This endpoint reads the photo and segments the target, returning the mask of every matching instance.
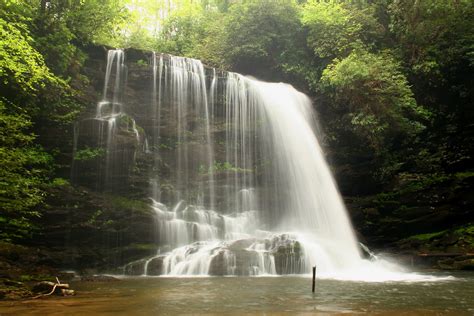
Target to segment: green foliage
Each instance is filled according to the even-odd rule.
[[[455,232],[456,233],[462,235],[467,234],[474,235],[474,226],[472,223],[461,228],[456,229]]]
[[[4,10],[0,16],[15,25],[21,25],[23,30],[34,38],[33,46],[41,53],[48,66],[56,74],[66,78],[77,72],[85,57],[78,46],[109,41],[116,33],[115,25],[119,25],[127,15],[121,0],[101,0],[75,1],[53,0],[11,1],[1,2],[0,7]]]
[[[443,68],[449,64],[461,62],[456,59],[467,59],[472,66],[474,62],[474,56],[472,52],[474,48],[474,39],[472,34],[474,25],[472,18],[474,11],[474,2],[467,0],[451,1],[427,0],[414,2],[408,1],[393,1],[389,6],[389,11],[391,18],[390,28],[397,38],[406,61],[410,65],[413,72],[417,74],[423,74],[433,85],[438,80]]]
[[[39,208],[44,196],[41,184],[48,184],[53,162],[34,135],[59,135],[71,129],[71,124],[83,109],[80,91],[87,84],[81,67],[88,57],[84,48],[91,44],[141,48],[201,59],[208,65],[262,77],[271,81],[289,81],[316,100],[329,148],[335,149],[335,164],[351,166],[361,174],[371,174],[376,183],[386,185],[393,192],[379,195],[374,203],[399,205],[398,199],[403,193],[418,192],[446,181],[468,182],[472,174],[472,76],[474,64],[474,2],[467,0],[448,1],[438,0],[409,1],[401,0],[354,1],[292,0],[176,0],[172,2],[147,0],[27,1],[0,0],[0,186],[2,239],[26,237],[32,230],[32,218],[41,214]],[[226,162],[217,162],[211,166],[201,166],[198,172],[249,172]],[[74,160],[87,161],[105,156],[104,149],[85,148],[75,153]],[[113,206],[148,210],[145,202],[127,200],[113,200]],[[120,130],[132,132],[133,123],[127,115],[119,119]],[[171,140],[160,142],[160,149],[171,149],[181,145]],[[52,186],[68,185],[66,179],[56,178]],[[45,143],[51,148],[65,148],[49,141]],[[146,61],[137,61],[138,65],[145,66]],[[99,213],[93,221],[101,221]]]
[[[303,24],[309,29],[307,40],[309,46],[314,50],[314,54],[320,58],[333,58],[339,56],[345,56],[355,47],[363,43],[372,44],[374,40],[379,39],[383,32],[383,28],[374,16],[374,7],[368,6],[361,8],[342,2],[333,1],[329,2],[316,0],[310,0],[304,5],[301,19]]]
[[[33,40],[29,35],[23,24],[11,24],[0,17],[0,86],[3,95],[13,96],[18,93],[23,94],[35,94],[48,83],[53,82],[57,80],[49,70],[45,63],[42,55],[32,46]]]
[[[196,41],[192,46],[192,50],[189,54],[190,57],[198,58],[210,66],[221,68],[229,68],[228,62],[225,57],[227,47],[223,44],[225,43],[226,31],[223,27],[225,22],[226,16],[218,12],[214,12],[204,11],[205,16],[199,28],[200,34]]]
[[[87,161],[92,160],[106,156],[105,155],[105,149],[101,148],[92,148],[86,147],[86,148],[76,151],[75,155],[74,156],[74,160],[79,161]]]
[[[272,1],[268,0],[250,0],[231,6],[226,20],[223,44],[225,48],[223,50],[226,62],[234,69],[248,73],[252,70],[263,72],[264,68],[275,69],[282,68],[300,48],[304,49],[299,42],[301,29],[298,8],[295,2],[291,0]]]
[[[3,19],[0,14],[0,31],[2,40],[0,40],[0,82],[1,96],[8,100],[7,105],[18,104],[22,106],[9,110],[29,113],[32,119],[45,115],[49,119],[58,123],[71,123],[79,111],[80,107],[74,99],[75,94],[64,81],[52,73],[46,64],[44,56],[36,48],[42,40],[34,37],[31,33],[26,22],[14,22]],[[14,21],[30,20],[23,17],[22,19],[12,14],[4,17]],[[61,63],[61,57],[56,56],[55,63]]]
[[[26,131],[32,125],[27,116],[8,114],[5,105],[0,100],[0,164],[3,168],[0,168],[0,221],[2,228],[0,235],[1,240],[12,240],[28,236],[32,231],[33,227],[31,219],[40,215],[38,208],[44,197],[42,186],[45,180],[50,165],[52,161],[50,156],[43,151],[39,146],[33,144],[34,136]]]
[[[51,183],[51,186],[55,187],[59,187],[66,186],[70,185],[69,181],[65,179],[61,178],[54,178]]]
[[[97,211],[93,213],[89,220],[88,219],[86,223],[90,225],[94,225],[96,224],[99,217],[103,214],[102,210],[97,210]]]
[[[142,66],[148,66],[148,64],[145,60],[141,59],[137,61],[137,65]]]
[[[454,230],[454,235],[458,237],[460,242],[465,243],[470,247],[474,247],[474,224],[472,223],[468,223],[468,224]]]
[[[402,138],[406,141],[411,139],[424,129],[423,122],[429,119],[429,112],[417,104],[406,78],[401,71],[399,64],[389,53],[373,54],[361,49],[356,49],[347,57],[341,60],[337,59],[324,70],[321,80],[321,88],[331,100],[331,105],[344,113],[343,123],[345,127],[349,127],[351,131],[372,149],[376,155],[382,154],[387,148],[387,141],[391,141],[397,138]]]
[[[194,47],[200,40],[200,35],[202,32],[204,16],[203,8],[198,4],[191,3],[173,12],[164,23],[162,33],[163,40],[162,47],[164,51],[169,53],[188,56],[193,51]]]
[[[47,65],[48,56],[44,53],[45,45],[55,45],[50,42],[44,43],[38,35],[38,24],[34,23],[39,11],[39,3],[33,2],[22,3],[15,1],[5,1],[0,4],[0,85],[0,162],[2,166],[0,187],[1,211],[0,219],[3,227],[0,238],[8,240],[26,238],[34,229],[33,220],[41,214],[40,207],[45,196],[44,189],[52,172],[53,160],[38,143],[33,131],[50,126],[62,126],[72,123],[80,108],[74,99],[75,95],[66,82],[55,75]],[[60,55],[51,63],[56,66],[63,62]],[[50,36],[65,36],[62,34],[51,32]]]

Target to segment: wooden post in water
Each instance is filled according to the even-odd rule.
[[[312,271],[313,271],[312,280],[312,291],[314,294],[315,290],[315,286],[316,272],[316,266],[313,266]]]

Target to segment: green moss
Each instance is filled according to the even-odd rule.
[[[20,275],[18,279],[21,282],[40,281],[56,281],[56,279],[54,276],[43,274],[39,274],[37,275]]]
[[[136,60],[138,61],[136,62],[138,66],[148,66],[148,65],[147,61],[146,61],[142,59],[138,59],[140,60]]]
[[[468,171],[466,172],[460,172],[455,174],[455,177],[459,180],[463,180],[467,178],[474,177],[474,171]]]
[[[146,250],[156,250],[157,247],[156,244],[152,244],[144,243],[145,244],[138,243],[135,243],[131,244],[124,248],[129,249]]]
[[[461,228],[456,229],[455,232],[457,234],[469,234],[474,235],[474,225],[472,224],[470,224]]]
[[[466,244],[470,247],[474,248],[474,224],[471,223],[467,225],[457,229],[454,231],[454,235],[455,235],[460,239],[458,240]]]
[[[112,203],[115,208],[123,209],[127,209],[141,212],[146,214],[150,213],[150,205],[144,201],[131,199],[119,196],[108,196],[108,200]]]
[[[206,169],[206,166],[202,165],[199,166],[199,173],[204,174],[206,174],[212,172],[223,172],[227,171],[240,172],[252,172],[252,170],[250,169],[245,169],[234,166],[231,163],[227,162],[220,162],[216,161],[213,165]]]
[[[420,179],[411,182],[404,187],[402,191],[404,193],[414,192],[418,191],[423,190],[437,184],[443,183],[444,182],[450,180],[450,177],[443,174],[432,174],[420,178]]]
[[[444,229],[443,231],[432,233],[421,234],[412,236],[407,239],[409,239],[423,241],[428,241],[436,237],[438,237],[442,235],[446,232]]]

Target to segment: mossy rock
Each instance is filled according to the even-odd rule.
[[[33,294],[29,288],[23,283],[8,279],[0,279],[0,300],[5,299],[14,300],[31,297]]]
[[[474,271],[474,259],[467,259],[465,260],[457,261],[457,260],[453,263],[453,267],[458,270],[465,270]]]

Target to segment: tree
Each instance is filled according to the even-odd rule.
[[[225,36],[222,42],[225,48],[221,50],[228,65],[236,71],[266,76],[276,71],[282,71],[286,65],[296,62],[300,51],[304,49],[300,24],[298,7],[295,1],[289,0],[272,1],[268,0],[252,0],[232,5],[229,10],[224,29]]]
[[[27,115],[9,114],[4,102],[0,100],[0,164],[3,168],[0,168],[0,223],[2,227],[0,234],[0,240],[12,240],[26,237],[32,233],[33,225],[31,221],[34,217],[40,216],[39,206],[43,200],[44,196],[43,186],[51,163],[51,157],[38,146],[33,143],[35,137],[28,130],[32,124]]]
[[[434,155],[441,157],[439,169],[450,168],[448,169],[463,168],[468,164],[473,150],[469,137],[472,133],[474,114],[472,107],[472,102],[474,95],[474,83],[472,77],[474,69],[474,19],[474,2],[468,0],[450,1],[433,0],[417,1],[394,0],[389,4],[390,29],[397,45],[396,50],[402,59],[416,98],[434,113],[434,118],[429,133],[429,141],[425,141],[426,151]]]
[[[110,38],[115,38],[117,31],[116,26],[120,24],[126,16],[126,10],[121,0],[38,0],[24,1],[4,0],[0,5],[1,10],[0,17],[11,23],[24,25],[30,36],[35,39],[32,44],[43,56],[49,68],[56,74],[66,78],[72,75],[71,71],[77,64],[81,64],[85,57],[79,48],[91,43],[111,42]]]
[[[32,117],[38,118],[44,115],[50,115],[54,105],[43,101],[61,96],[66,86],[62,80],[54,75],[46,65],[43,57],[33,46],[34,42],[25,23],[17,22],[11,23],[0,17],[0,157],[0,222],[2,226],[0,238],[8,240],[25,237],[31,233],[33,227],[32,222],[33,218],[40,215],[38,208],[44,197],[43,187],[51,170],[52,161],[50,156],[38,145],[34,143],[36,136],[32,133],[33,127]]]
[[[473,29],[474,25],[472,18],[474,11],[474,3],[468,0],[452,1],[429,0],[423,1],[412,1],[396,0],[388,7],[391,20],[390,27],[398,42],[405,60],[414,74],[423,75],[425,80],[438,80],[442,69],[450,65],[458,63],[459,59],[468,61],[470,65],[474,65],[474,55],[472,51],[474,47]]]
[[[349,56],[343,59],[336,59],[324,70],[321,80],[321,89],[327,98],[327,105],[332,107],[339,115],[333,123],[336,128],[349,130],[361,148],[372,153],[375,166],[380,168],[386,163],[393,165],[398,161],[392,159],[392,153],[401,153],[400,151],[413,145],[417,135],[423,130],[430,117],[430,113],[416,102],[407,80],[401,70],[400,64],[387,52],[376,54],[370,53],[361,48],[357,48]],[[380,174],[380,169],[373,174]],[[401,155],[402,161],[406,158]]]
[[[187,56],[193,55],[193,51],[200,41],[205,32],[204,29],[205,13],[203,7],[197,3],[188,3],[171,13],[169,17],[165,20],[162,27],[160,47],[162,51],[173,54]]]
[[[39,89],[45,86],[47,82],[53,82],[57,80],[45,64],[43,57],[37,50],[32,47],[33,39],[29,35],[25,25],[21,24],[11,24],[0,18],[0,46],[0,86],[4,95],[14,98],[16,94],[26,94],[28,95],[36,93]]]
[[[372,46],[383,36],[384,29],[374,16],[375,12],[375,6],[365,4],[359,5],[350,4],[346,2],[338,1],[331,1],[309,0],[303,7],[301,20],[303,24],[308,30],[307,42],[309,47],[314,50],[314,55],[321,59],[332,59],[336,57],[346,57],[352,50],[352,49],[361,45]]]

